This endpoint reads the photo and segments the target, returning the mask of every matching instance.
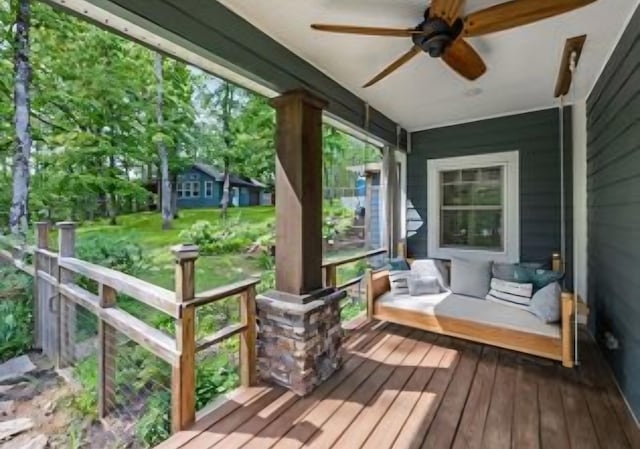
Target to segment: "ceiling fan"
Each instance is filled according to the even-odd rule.
[[[342,25],[312,24],[311,28],[321,31],[374,36],[399,37],[408,37],[412,39],[413,45],[410,50],[395,61],[363,86],[370,87],[386,77],[423,51],[434,58],[440,58],[452,69],[469,80],[474,80],[486,73],[486,66],[479,54],[464,38],[484,35],[524,25],[571,11],[595,2],[597,0],[513,0],[478,11],[462,17],[466,0],[432,0],[424,15],[424,20],[414,28],[402,29]]]

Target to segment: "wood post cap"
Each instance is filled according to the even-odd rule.
[[[57,222],[55,226],[59,229],[72,229],[76,227],[77,226],[77,222],[69,221],[65,221],[61,222]]]
[[[199,258],[199,247],[194,244],[183,244],[177,245],[172,247],[171,250],[176,260],[177,261],[181,261],[195,259]]]
[[[279,96],[271,99],[269,103],[272,107],[277,108],[281,107],[289,103],[298,101],[306,103],[318,109],[325,109],[329,104],[327,100],[316,94],[304,89],[295,89],[286,92]]]

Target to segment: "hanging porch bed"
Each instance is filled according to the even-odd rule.
[[[482,298],[453,293],[449,290],[440,293],[412,296],[408,294],[399,294],[391,291],[390,270],[370,271],[366,274],[367,286],[367,314],[369,318],[398,324],[427,331],[521,352],[561,362],[564,367],[571,368],[574,363],[574,294],[563,291],[560,296],[560,319],[554,323],[546,323],[523,308],[516,308]],[[447,274],[451,273],[450,264],[446,263]]]

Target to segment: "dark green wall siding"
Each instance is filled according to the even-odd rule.
[[[601,344],[605,332],[610,332],[620,340],[620,349],[613,351],[603,349],[614,370],[620,385],[636,416],[640,417],[640,41],[640,10],[638,10],[620,41],[588,100],[588,158],[587,162],[588,184],[588,208],[589,302],[591,306],[590,327]]]
[[[427,159],[451,157],[520,150],[520,161],[521,261],[549,261],[552,252],[560,249],[560,192],[559,109],[541,111],[422,131],[412,134],[412,151],[408,157],[407,188],[409,204],[407,229],[411,235],[408,239],[408,251],[416,257],[427,257]],[[565,113],[565,164],[567,211],[567,272],[572,273],[572,206],[571,114],[568,108]],[[571,285],[571,275],[567,283]]]

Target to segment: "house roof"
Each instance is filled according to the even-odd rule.
[[[247,178],[236,175],[232,173],[230,175],[230,185],[237,187],[263,188],[267,187],[265,185],[251,178]],[[219,182],[224,182],[224,173],[218,170],[214,167],[210,165],[202,163],[196,163],[192,165],[196,169],[208,175],[214,179]]]
[[[371,0],[337,1],[315,0],[247,0],[243,1],[221,0],[224,5],[294,53],[409,130],[413,131],[558,106],[553,94],[565,41],[569,38],[583,34],[588,36],[574,82],[576,101],[587,97],[638,4],[638,0],[600,0],[577,10],[521,27],[467,40],[485,60],[488,69],[486,74],[475,82],[468,81],[455,74],[439,60],[421,54],[380,83],[365,89],[361,86],[411,47],[410,39],[325,33],[312,30],[309,24],[318,23],[360,25],[364,26],[413,27],[420,21],[428,2],[424,0]],[[465,14],[506,1],[502,0],[467,0]],[[570,94],[566,101],[574,101]]]

